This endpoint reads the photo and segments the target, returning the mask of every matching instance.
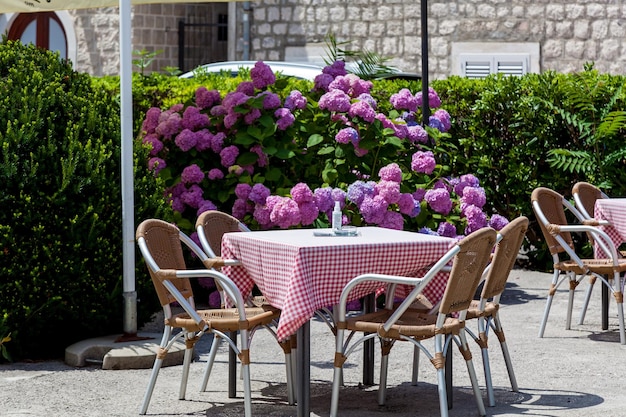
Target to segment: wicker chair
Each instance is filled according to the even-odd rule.
[[[603,192],[596,186],[587,182],[576,182],[572,189],[572,195],[575,201],[576,207],[582,215],[584,220],[594,220],[594,212],[595,200],[603,198],[609,198],[609,196]]]
[[[623,296],[622,274],[626,269],[626,260],[619,257],[615,247],[607,234],[595,226],[582,224],[572,225],[568,224],[565,209],[569,210],[579,218],[581,215],[575,207],[559,193],[544,187],[534,189],[531,195],[532,206],[553,259],[554,274],[548,295],[545,309],[539,331],[539,337],[543,337],[552,301],[558,287],[567,279],[569,283],[569,297],[566,322],[566,329],[571,329],[571,321],[573,302],[575,290],[580,282],[587,277],[591,277],[590,286],[598,278],[613,295],[616,301],[618,313],[620,338],[621,344],[626,344],[626,335],[624,329]],[[606,258],[598,259],[583,259],[576,253],[571,233],[580,232],[592,237]],[[590,288],[587,294],[580,317],[579,324],[583,322],[591,293]]]
[[[410,342],[428,356],[437,371],[440,411],[442,417],[448,417],[448,406],[445,377],[445,354],[447,345],[453,340],[458,346],[466,362],[467,367],[480,415],[486,415],[464,329],[466,314],[478,285],[483,271],[489,260],[491,252],[496,241],[496,231],[490,228],[483,228],[462,239],[426,273],[423,278],[413,278],[374,274],[367,274],[356,277],[343,289],[337,309],[337,328],[331,408],[330,416],[337,416],[338,412],[340,386],[342,382],[342,368],[348,356],[363,342],[375,337],[379,338],[382,351],[378,403],[384,405],[386,393],[386,387],[388,356],[392,347],[396,341],[402,340]],[[393,307],[393,297],[388,297],[387,304],[384,309],[350,318],[346,318],[346,304],[351,290],[364,281],[378,281],[389,286],[390,294],[395,285],[408,285],[416,287],[398,306]],[[416,297],[436,274],[446,268],[452,260],[452,265],[445,292],[436,314],[429,314],[420,309],[412,309],[411,306]],[[423,342],[428,339],[434,339],[434,354],[426,347]],[[352,337],[356,333],[364,333],[361,338],[351,344]],[[344,340],[345,331],[349,332],[348,338]]]
[[[279,311],[269,306],[252,310],[246,308],[240,292],[230,279],[215,269],[187,269],[183,254],[183,243],[201,260],[208,258],[200,247],[174,225],[158,219],[150,219],[142,222],[137,228],[136,238],[139,248],[146,263],[165,316],[163,335],[140,411],[142,415],[146,413],[163,360],[174,343],[183,339],[186,347],[183,364],[183,373],[178,399],[184,399],[189,371],[194,345],[201,336],[207,333],[212,333],[227,341],[232,349],[237,353],[242,366],[245,417],[251,416],[250,354],[249,350],[250,334],[259,327],[268,326],[279,317]],[[235,307],[228,309],[223,308],[202,310],[196,310],[190,278],[210,277],[219,283]],[[239,332],[241,349],[237,347],[237,342],[227,335],[232,332]],[[185,311],[174,315],[172,307],[176,302]],[[178,333],[172,336],[173,329],[181,329]],[[215,261],[213,266],[220,267],[220,262]]]
[[[486,270],[486,274],[479,300],[472,301],[467,313],[466,320],[477,319],[478,323],[478,333],[474,334],[467,326],[466,329],[481,348],[489,406],[495,406],[495,402],[488,351],[488,335],[490,328],[496,334],[501,348],[513,392],[518,392],[518,387],[499,314],[500,300],[508,278],[517,258],[529,224],[529,219],[523,216],[513,220],[499,232],[495,251],[492,260]]]
[[[196,230],[202,247],[208,258],[204,260],[206,268],[212,268],[216,259],[221,259],[221,242],[223,234],[231,232],[249,232],[250,230],[247,226],[236,218],[224,212],[213,210],[203,212],[196,220]],[[278,342],[285,355],[285,361],[287,374],[288,400],[289,404],[295,404],[295,376],[294,357],[292,350],[295,341],[295,337],[289,340]],[[218,348],[221,342],[221,338],[216,336],[209,355],[200,391],[205,391],[207,386]],[[263,296],[251,296],[247,301],[247,310],[269,307]],[[222,305],[225,301],[223,290],[216,281],[217,287],[222,297]],[[240,263],[235,260],[222,260],[232,265]],[[269,329],[274,337],[276,332]],[[232,355],[228,362],[233,361]],[[230,379],[229,385],[234,385]],[[231,349],[230,354],[234,354]],[[231,372],[231,377],[235,372]]]

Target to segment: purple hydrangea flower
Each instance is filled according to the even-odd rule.
[[[269,189],[264,185],[260,183],[256,183],[252,188],[249,194],[248,198],[253,202],[260,205],[266,204],[266,200],[271,194]]]
[[[414,217],[418,215],[420,211],[420,206],[419,202],[415,200],[411,194],[407,193],[402,193],[399,198],[397,203],[398,207],[400,213]]]
[[[328,91],[328,88],[330,84],[334,79],[332,75],[324,73],[317,75],[314,80],[314,86],[313,91]]]
[[[493,214],[491,218],[488,223],[489,226],[498,231],[499,231],[505,227],[509,222],[504,216],[497,214]]]
[[[293,200],[300,205],[301,204],[314,201],[314,197],[313,193],[307,184],[301,182],[292,187],[290,194]]]
[[[262,61],[258,61],[250,71],[250,74],[254,87],[258,89],[263,89],[270,85],[272,85],[275,83],[276,79],[275,75],[269,66]]]
[[[350,101],[350,97],[344,92],[340,90],[332,90],[322,95],[319,101],[318,106],[321,110],[328,110],[332,112],[346,112],[349,110],[351,105]]]
[[[393,181],[380,180],[375,187],[375,194],[383,197],[388,204],[393,204],[397,202],[400,197],[400,183]]]
[[[413,197],[416,201],[421,202],[424,198],[426,191],[424,188],[419,188],[414,192],[412,193]]]
[[[148,169],[153,172],[154,176],[157,176],[159,172],[167,166],[166,162],[162,159],[157,157],[154,157],[149,159],[148,164]]]
[[[240,183],[236,185],[235,190],[235,194],[238,198],[239,199],[243,200],[247,200],[252,190],[252,186],[248,184],[244,183]]]
[[[332,188],[328,187],[318,188],[314,190],[314,195],[317,206],[321,212],[328,213],[333,209],[334,205],[334,201],[332,195]]]
[[[307,98],[303,96],[301,92],[297,90],[292,90],[285,100],[284,106],[290,110],[293,111],[297,109],[302,109],[306,108]]]
[[[337,60],[330,65],[325,66],[322,71],[324,74],[328,74],[329,75],[334,79],[335,77],[342,76],[347,74],[347,72],[345,68],[345,62],[341,60]]]
[[[407,110],[413,112],[417,111],[418,105],[418,101],[416,97],[412,94],[410,90],[403,88],[397,93],[393,94],[390,98],[390,102],[396,110]]]
[[[370,106],[368,102],[364,101],[357,101],[351,105],[348,114],[352,117],[359,117],[365,121],[371,123],[375,120],[376,114],[375,110]]]
[[[339,143],[345,144],[357,142],[360,140],[358,132],[352,127],[347,127],[340,130],[335,136],[335,140]]]
[[[235,91],[245,94],[249,96],[253,96],[255,94],[255,90],[254,85],[251,81],[246,81],[239,83]]]
[[[379,176],[382,180],[398,182],[399,184],[402,180],[402,171],[397,163],[391,163],[383,167],[379,171]]]
[[[208,129],[203,129],[196,132],[196,137],[197,141],[196,144],[195,149],[201,152],[211,148],[211,144],[213,136]]]
[[[399,230],[403,230],[404,226],[404,220],[403,216],[399,213],[394,211],[386,211],[383,219],[379,224],[380,227],[391,229]]]
[[[472,205],[482,208],[486,203],[486,197],[484,188],[480,187],[464,187],[461,199],[461,204]]]
[[[196,184],[201,183],[205,176],[204,173],[200,167],[196,164],[192,164],[184,168],[181,174],[181,181],[186,184],[192,184],[192,183]]]
[[[440,236],[454,238],[457,236],[456,227],[452,224],[446,221],[440,223],[437,232]]]
[[[352,202],[358,206],[360,206],[365,196],[374,196],[374,182],[365,182],[358,180],[348,186],[347,192],[346,197],[347,195],[348,200]]]
[[[214,152],[219,154],[224,148],[225,133],[221,132],[218,132],[218,133],[212,136],[211,143],[211,148]]]
[[[444,131],[444,127],[442,122],[437,118],[433,116],[430,116],[429,119],[429,126],[442,132]]]
[[[312,225],[319,215],[319,211],[317,206],[314,201],[306,201],[306,202],[298,204],[300,212],[301,218],[301,224],[304,226]]]
[[[475,187],[479,186],[479,179],[475,176],[472,174],[465,174],[460,177],[461,181],[466,183],[470,186]]]
[[[407,139],[412,143],[428,143],[428,134],[426,130],[420,125],[414,124],[416,125],[407,125]]]
[[[285,229],[297,225],[301,222],[301,214],[297,203],[290,198],[284,197],[279,197],[279,198],[274,205],[270,214],[270,220],[281,228]]]
[[[186,152],[190,150],[197,145],[197,138],[195,133],[188,129],[185,129],[177,135],[175,139],[175,143],[181,150]]]
[[[201,187],[196,184],[192,184],[186,191],[182,193],[180,197],[183,202],[187,205],[193,208],[197,209],[202,201],[204,201],[203,197],[203,191]]]
[[[156,107],[151,107],[146,113],[145,119],[142,124],[142,131],[148,134],[155,133],[157,127],[159,123],[159,119],[161,114],[161,110]]]
[[[248,113],[244,115],[244,121],[246,125],[250,125],[254,123],[256,120],[260,118],[262,114],[260,110],[256,108],[252,108]]]
[[[233,204],[232,211],[232,215],[239,220],[243,220],[246,214],[253,211],[253,206],[249,204],[246,200],[237,198]]]
[[[359,208],[363,217],[364,221],[371,224],[378,224],[383,221],[388,208],[388,204],[382,196],[377,195],[373,197],[365,196]]]
[[[372,109],[376,110],[377,108],[377,100],[370,95],[372,94],[364,93],[357,97],[357,100],[362,101],[364,101],[368,103]]]
[[[206,211],[217,210],[217,208],[214,203],[209,200],[204,200],[199,204],[197,212],[197,216],[199,216]]]
[[[469,206],[463,211],[467,221],[467,226],[465,230],[466,235],[487,226],[487,219],[486,215],[479,207],[473,206]]]
[[[447,189],[443,188],[437,188],[435,189],[428,190],[425,194],[424,198],[432,209],[436,212],[445,215],[449,214],[452,208],[452,201],[449,193]]]
[[[276,125],[279,130],[285,130],[292,125],[295,121],[295,117],[288,108],[280,108],[275,111],[274,116],[277,117]]]
[[[183,128],[195,131],[209,126],[209,119],[207,114],[201,113],[199,108],[192,106],[188,106],[185,110],[183,114],[182,123]]]
[[[335,201],[339,201],[341,203],[341,207],[343,208],[345,204],[346,195],[345,191],[339,188],[333,188],[331,192],[332,199]],[[334,202],[333,205],[334,207]]]
[[[234,144],[223,149],[220,153],[221,163],[224,167],[228,168],[235,164],[236,159],[239,155],[239,149]]]
[[[159,119],[159,123],[155,130],[155,132],[163,137],[168,139],[177,134],[182,130],[182,119],[180,114],[174,112],[168,111],[164,111],[161,115]]]
[[[418,151],[412,155],[411,169],[418,173],[422,173],[430,175],[434,170],[436,166],[436,162],[433,153],[430,151]]]
[[[214,169],[209,170],[207,177],[211,180],[217,180],[222,179],[224,178],[224,174],[221,170],[217,168],[212,168]]]
[[[154,156],[158,154],[163,148],[164,147],[163,143],[159,140],[157,135],[153,133],[147,135],[142,139],[142,143],[147,144],[150,146],[149,156]]]
[[[442,109],[438,109],[433,115],[434,118],[438,119],[441,123],[443,128],[441,131],[443,132],[447,132],[451,127],[451,119],[450,115],[446,110]]]
[[[205,87],[202,86],[197,89],[195,95],[195,101],[197,106],[201,109],[205,109],[210,108],[216,104],[220,103],[220,95],[219,91],[215,90],[209,90]]]
[[[268,164],[269,160],[268,156],[264,153],[262,148],[261,146],[257,144],[258,145],[253,145],[250,149],[250,151],[257,154],[258,155],[257,164],[260,167],[264,167]]]
[[[281,107],[281,102],[280,97],[276,94],[268,91],[264,91],[257,96],[263,98],[263,109],[268,110],[276,109]]]
[[[435,90],[431,87],[429,87],[428,92],[429,107],[432,109],[437,108],[441,106],[441,101],[438,95]],[[418,103],[418,107],[422,107],[423,101],[422,92],[417,92],[416,97]]]

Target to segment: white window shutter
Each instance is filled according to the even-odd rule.
[[[530,55],[526,53],[516,54],[499,54],[477,53],[475,54],[460,54],[461,74],[469,78],[484,78],[491,74],[500,73],[507,75],[511,75],[520,76],[528,73]]]

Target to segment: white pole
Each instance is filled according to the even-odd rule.
[[[133,118],[132,95],[132,44],[131,21],[131,0],[119,0],[120,26],[120,73],[121,119],[121,160],[122,216],[123,260],[124,329],[125,335],[135,335],[137,331],[137,296],[135,288],[135,250],[134,227],[134,194],[133,145]]]

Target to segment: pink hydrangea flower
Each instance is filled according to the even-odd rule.
[[[446,215],[449,214],[452,208],[452,202],[448,190],[444,188],[437,188],[426,191],[424,198],[428,204],[435,212]]]
[[[397,163],[392,163],[382,167],[379,171],[379,176],[382,180],[398,182],[398,183],[402,181],[402,171]]]
[[[294,110],[298,109],[302,109],[306,108],[307,98],[303,96],[301,92],[297,90],[292,90],[288,96],[285,100],[284,106],[293,112]]]
[[[196,146],[197,142],[197,137],[195,133],[188,129],[184,129],[176,136],[175,141],[176,145],[183,151],[186,152],[190,150]]]
[[[400,183],[393,181],[381,180],[376,184],[375,189],[376,194],[383,197],[388,204],[392,204],[396,203],[400,197]]]
[[[417,98],[413,95],[409,89],[403,88],[397,93],[393,94],[390,98],[390,102],[396,110],[407,110],[413,112],[417,111],[418,106],[418,102]]]
[[[418,173],[422,173],[430,175],[434,170],[436,166],[436,162],[433,153],[430,151],[417,151],[412,157],[411,169]]]
[[[350,101],[350,97],[344,92],[340,90],[331,90],[323,95],[320,99],[318,105],[321,110],[327,110],[333,112],[346,112],[349,110],[351,105]]]
[[[212,168],[214,169],[209,170],[208,175],[207,175],[210,180],[217,180],[222,179],[224,178],[224,174],[221,170],[217,168]]]
[[[301,204],[314,201],[314,197],[313,193],[307,184],[301,182],[292,187],[290,194],[292,198],[296,203]]]

